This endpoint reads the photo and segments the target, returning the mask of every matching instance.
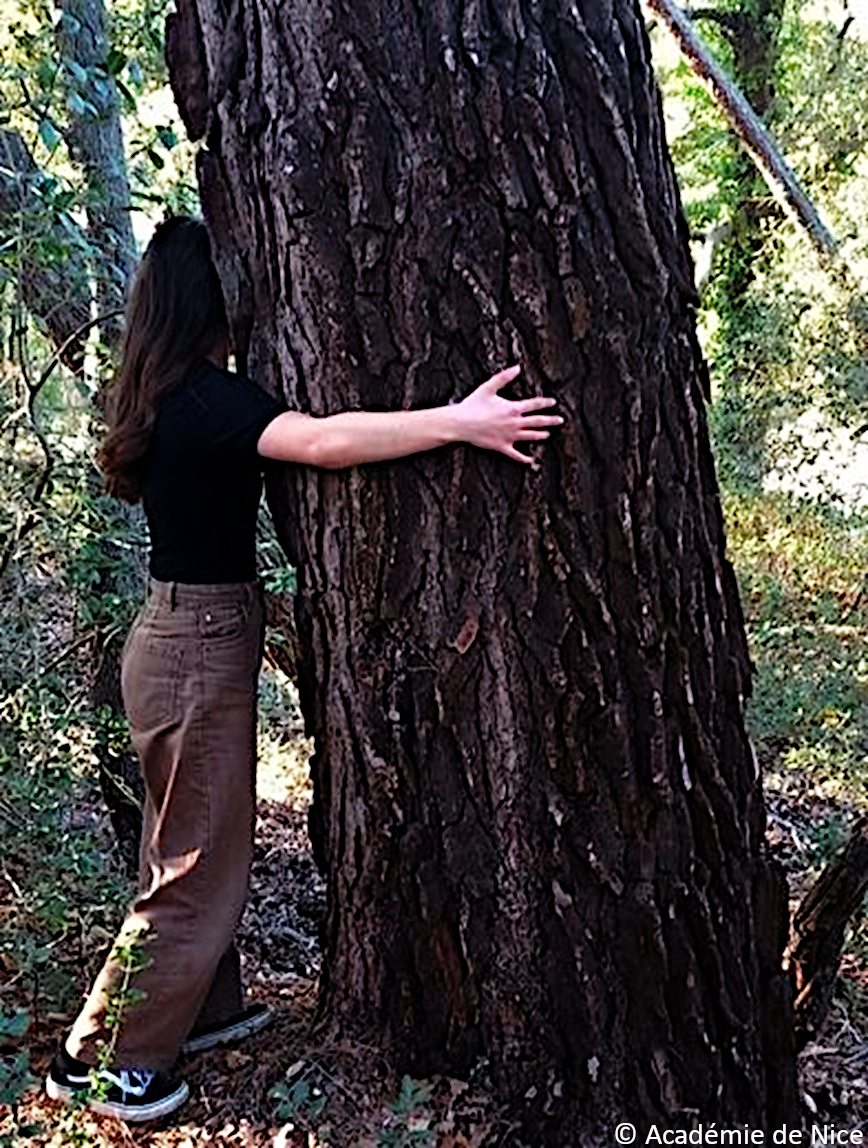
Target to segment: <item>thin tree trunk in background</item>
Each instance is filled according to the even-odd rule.
[[[70,124],[67,141],[71,158],[81,168],[88,186],[87,214],[89,239],[93,250],[97,314],[107,314],[123,308],[128,284],[135,266],[136,250],[130,214],[130,188],[127,173],[117,89],[107,69],[108,43],[106,11],[102,0],[58,0],[63,16],[57,26],[57,41],[62,59],[73,61],[88,77],[76,87],[76,93],[93,111],[69,111]],[[110,348],[118,344],[122,328],[122,318],[116,315],[101,328],[103,339]]]
[[[465,1073],[486,1056],[500,1091],[520,1104],[536,1144],[607,1145],[619,1120],[671,1129],[709,1120],[768,1128],[798,1121],[789,994],[780,968],[787,927],[785,883],[765,854],[762,791],[741,715],[750,670],[703,415],[707,377],[694,334],[692,270],[641,15],[632,2],[382,3],[183,0],[169,25],[169,70],[190,133],[206,139],[199,178],[246,370],[299,409],[321,414],[349,407],[414,407],[452,400],[507,362],[523,362],[522,391],[555,393],[568,423],[534,472],[466,447],[335,474],[285,466],[270,486],[276,522],[298,570],[299,679],[304,713],[315,738],[313,838],[330,890],[321,1021],[333,1033],[383,1047],[407,1070]]]
[[[751,27],[746,14],[729,11],[695,11],[689,15],[671,0],[646,0],[649,7],[663,18],[692,68],[707,84],[718,106],[724,114],[776,199],[805,228],[820,251],[827,254],[837,251],[837,242],[822,221],[816,208],[799,183],[757,111],[728,77],[693,27],[693,20],[702,18],[724,23],[733,33],[737,70],[748,78],[757,104],[766,114],[773,101],[773,83],[777,55],[776,42],[782,16],[781,6],[761,7],[756,19],[757,32],[751,37]],[[769,36],[769,27],[776,31]]]
[[[83,368],[86,327],[91,316],[91,305],[88,268],[79,250],[70,244],[68,235],[55,218],[48,219],[36,189],[43,176],[19,132],[0,128],[0,225],[7,239],[19,238],[18,273],[21,285],[21,300],[47,331],[63,362],[71,371],[78,372]],[[48,239],[62,249],[68,246],[68,255],[59,269],[49,260],[39,258],[40,243],[46,231]]]
[[[846,844],[828,863],[793,915],[792,936],[785,957],[785,967],[791,982],[794,998],[796,1042],[800,1049],[816,1036],[831,1004],[841,960],[841,954],[850,920],[863,903],[868,885],[868,819],[862,818],[854,827]]]
[[[82,100],[86,110],[79,112],[69,103],[69,128],[66,139],[72,161],[81,169],[87,188],[86,215],[97,313],[112,316],[100,325],[100,338],[111,352],[119,351],[127,289],[135,267],[136,248],[131,219],[131,199],[117,89],[107,67],[109,45],[106,10],[102,0],[58,0],[63,15],[57,26],[57,42],[62,60],[73,62],[85,77],[78,83],[67,73],[67,90]],[[132,876],[137,872],[142,788],[137,762],[130,749],[119,756],[113,745],[112,726],[124,713],[120,684],[120,659],[123,637],[100,632],[95,647],[95,678],[91,694],[93,709],[107,711],[96,746],[102,791],[126,866]],[[103,584],[93,589],[107,593],[112,587],[105,581],[112,575],[102,573]],[[133,512],[118,505],[116,513],[127,519]],[[105,571],[111,571],[111,561],[105,562]]]
[[[762,318],[769,310],[768,299],[755,300],[752,288],[767,259],[766,245],[770,220],[780,219],[781,204],[769,195],[768,184],[735,132],[729,142],[730,158],[722,154],[719,169],[719,193],[725,204],[719,242],[714,242],[708,278],[709,300],[718,317],[720,346],[727,350],[718,359],[715,423],[718,440],[728,446],[720,461],[730,468],[729,482],[740,488],[759,489],[768,466],[766,439],[773,415],[775,382],[765,365],[761,344]],[[735,83],[761,122],[773,131],[779,115],[776,90],[784,0],[745,0],[729,8],[701,6],[691,9],[692,20],[703,29],[714,28],[729,49],[728,65]],[[649,0],[655,9],[676,10],[671,0]],[[822,241],[835,242],[826,231]]]

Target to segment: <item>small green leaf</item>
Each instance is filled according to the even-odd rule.
[[[122,97],[127,112],[134,112],[137,105],[137,101],[134,95],[123,81],[117,76],[115,80],[116,86]]]
[[[165,148],[170,149],[174,148],[177,144],[178,140],[175,132],[171,126],[166,125],[157,128],[157,137]]]
[[[149,148],[147,151],[148,158],[157,170],[162,170],[165,165],[165,161],[153,148]]]
[[[37,1082],[29,1071],[28,1057],[24,1054],[20,1054],[13,1059],[0,1059],[0,1104],[13,1105],[17,1103],[25,1092]]]
[[[109,74],[113,76],[117,76],[127,63],[128,58],[125,53],[114,47],[109,51],[106,63],[106,67]]]
[[[50,151],[54,151],[60,143],[62,138],[59,131],[51,119],[47,117],[39,123],[39,134],[43,143]]]
[[[56,63],[52,60],[42,60],[37,63],[35,70],[38,84],[41,89],[50,90],[54,82],[57,70]]]
[[[67,109],[71,115],[81,118],[85,117],[87,113],[85,102],[78,93],[71,93],[67,100]]]
[[[18,1040],[22,1038],[29,1028],[31,1019],[27,1010],[2,1008],[0,1012],[0,1038],[7,1040]]]

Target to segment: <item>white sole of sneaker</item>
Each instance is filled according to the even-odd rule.
[[[95,1098],[86,1101],[85,1107],[96,1114],[114,1117],[130,1123],[152,1121],[169,1114],[182,1106],[189,1097],[189,1087],[183,1081],[181,1087],[169,1096],[148,1105],[127,1105],[99,1100]],[[69,1088],[60,1084],[49,1075],[46,1079],[45,1085],[46,1093],[51,1099],[68,1104],[73,1103],[83,1090]]]
[[[254,1034],[268,1026],[274,1020],[274,1013],[268,1009],[245,1020],[214,1033],[210,1033],[189,1039],[180,1045],[180,1052],[185,1054],[205,1051],[209,1049],[236,1042]]]

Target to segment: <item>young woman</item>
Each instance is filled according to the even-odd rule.
[[[189,218],[174,218],[158,227],[141,263],[131,296],[121,365],[109,402],[110,429],[100,456],[110,492],[131,502],[142,498],[152,542],[149,597],[127,640],[121,665],[124,701],[145,784],[139,891],[119,937],[46,1080],[48,1095],[63,1100],[83,1097],[94,1111],[134,1121],[154,1119],[178,1108],[188,1097],[188,1085],[167,1075],[180,1051],[196,1051],[249,1035],[268,1023],[271,1014],[264,1004],[245,1006],[233,938],[246,896],[254,822],[256,683],[261,653],[264,614],[255,568],[255,530],[263,457],[332,469],[402,457],[460,441],[527,463],[515,442],[544,440],[563,419],[542,412],[555,401],[544,397],[508,402],[497,393],[520,372],[516,366],[499,372],[457,404],[420,411],[350,412],[319,418],[292,411],[247,380],[224,369],[230,339],[223,299],[204,225]]]

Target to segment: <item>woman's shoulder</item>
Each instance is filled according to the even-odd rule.
[[[178,390],[187,400],[191,400],[197,405],[212,408],[225,404],[236,406],[247,403],[260,401],[269,397],[265,391],[246,376],[204,360],[193,365]]]
[[[221,441],[228,436],[247,438],[249,433],[257,436],[268,422],[286,409],[285,403],[275,398],[247,377],[209,362],[203,362],[191,371],[182,387],[183,395],[179,395],[176,412],[180,421],[188,423],[192,420],[197,425],[197,433],[207,436],[213,433]]]

